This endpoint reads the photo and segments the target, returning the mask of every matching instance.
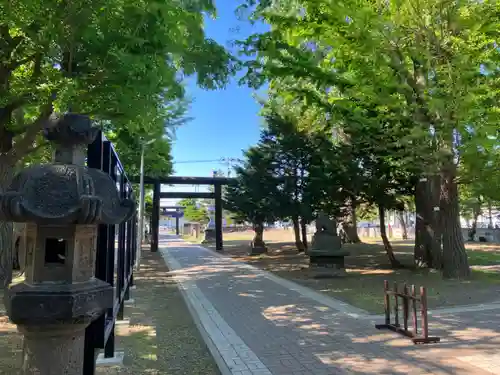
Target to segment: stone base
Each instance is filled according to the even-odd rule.
[[[313,278],[325,278],[342,277],[347,275],[345,268],[345,256],[310,256],[309,270],[313,272]]]
[[[109,358],[105,358],[104,353],[100,353],[97,357],[96,364],[97,367],[116,366],[122,366],[124,361],[125,353],[124,351],[115,351],[114,356]]]
[[[248,255],[254,256],[263,254],[267,253],[267,248],[264,243],[258,244],[257,244],[253,241],[251,241],[249,250]]]
[[[310,266],[324,268],[345,268],[345,257],[343,256],[315,256],[311,255],[310,258]]]
[[[319,232],[320,233],[315,233],[312,239],[311,248],[308,252],[309,255],[317,254],[320,255],[329,255],[333,256],[338,255],[343,255],[348,252],[342,249],[341,238],[338,236],[323,233]]]
[[[310,272],[313,279],[326,279],[339,278],[346,277],[347,273],[345,269],[338,269],[332,268],[327,271],[326,267],[322,269],[316,268],[311,271]]]
[[[215,229],[209,228],[208,227],[205,231],[205,237],[203,241],[202,240],[202,244],[212,244],[216,242],[216,240]]]
[[[23,370],[22,374],[58,375],[62,374],[73,375],[81,375],[83,371],[85,331],[86,325],[57,324],[50,326],[30,326],[18,325],[19,332],[24,335],[25,351]]]

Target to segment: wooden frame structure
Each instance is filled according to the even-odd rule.
[[[431,337],[428,333],[428,321],[427,298],[426,287],[420,286],[420,294],[417,296],[415,285],[411,285],[411,291],[409,291],[407,284],[404,284],[402,291],[398,291],[398,286],[396,282],[394,284],[394,289],[390,291],[389,283],[386,279],[384,282],[384,294],[385,324],[379,324],[374,326],[378,329],[388,329],[402,334],[410,338],[414,344],[436,343],[440,341],[440,337]],[[417,304],[420,304],[421,327],[421,335],[418,331],[418,323]],[[391,322],[391,297],[394,298],[394,323]],[[408,324],[410,308],[411,308],[413,328],[409,330]],[[399,319],[399,313],[401,305],[403,312],[403,325],[401,326]]]
[[[227,185],[235,182],[235,178],[217,177],[191,177],[171,176],[169,177],[161,177],[157,178],[147,177],[144,178],[144,184],[153,185],[153,201],[152,224],[151,251],[154,252],[158,251],[158,244],[160,209],[160,198],[187,198],[210,199],[215,199],[215,213],[216,251],[223,251],[222,220],[222,185]],[[214,192],[161,192],[161,184],[170,185],[214,185]],[[139,177],[130,179],[134,182],[139,182]]]

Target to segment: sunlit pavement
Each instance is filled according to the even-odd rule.
[[[484,325],[474,329],[463,325],[462,318],[452,314],[436,318],[436,327],[431,327],[443,337],[442,344],[414,346],[410,341],[395,334],[376,330],[371,320],[358,313],[357,309],[270,274],[197,245],[190,244],[174,236],[160,233],[160,250],[172,273],[181,288],[202,333],[223,374],[244,375],[407,374],[481,374],[500,373],[498,366],[499,361],[484,360],[484,353],[489,352],[489,358],[499,356],[500,333],[489,328],[488,320],[499,312],[492,309],[483,320]]]

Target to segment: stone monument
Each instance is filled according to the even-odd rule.
[[[202,244],[211,244],[215,243],[216,239],[215,220],[215,208],[213,205],[209,205],[207,209],[209,218],[209,221],[205,230],[205,236],[203,242],[202,240]]]
[[[91,126],[91,120],[85,116],[69,113],[49,120],[44,136],[55,145],[53,163],[28,167],[17,174],[4,194],[0,194],[0,220],[25,223],[22,235],[25,267],[25,281],[10,285],[4,296],[8,316],[24,336],[25,350],[22,373],[42,375],[81,375],[83,370],[85,328],[106,309],[113,306],[113,289],[109,284],[94,277],[97,231],[98,224],[116,225],[128,220],[135,213],[135,202],[120,198],[114,180],[104,172],[86,167],[86,148],[99,132]]]
[[[307,253],[310,259],[309,267],[318,273],[315,277],[323,277],[342,276],[346,274],[345,269],[345,256],[349,255],[349,252],[342,248],[341,240],[337,233],[335,222],[330,219],[326,214],[320,212],[317,217],[316,222],[316,231],[312,239],[311,249]]]

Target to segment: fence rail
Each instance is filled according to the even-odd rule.
[[[402,334],[410,338],[415,344],[432,343],[439,342],[441,338],[429,336],[428,329],[428,321],[427,298],[426,287],[420,286],[420,292],[417,296],[415,285],[411,285],[410,290],[405,283],[400,291],[396,282],[392,291],[390,288],[389,283],[386,279],[384,282],[384,299],[385,323],[374,326],[378,329],[388,329]],[[391,299],[394,299],[394,322],[391,322]],[[421,327],[419,334],[418,321],[418,307],[420,307],[420,318]],[[408,321],[411,313],[412,321],[412,329],[408,328]],[[400,320],[400,309],[402,309],[402,326]]]
[[[124,303],[130,296],[130,288],[133,284],[133,270],[136,253],[137,219],[136,215],[128,221],[118,225],[99,225],[97,241],[96,264],[96,278],[103,280],[114,287],[114,305],[106,311],[86,329],[85,340],[84,368],[83,375],[95,375],[95,363],[98,351],[104,348],[104,358],[114,357],[115,347],[115,324],[117,319],[123,319]],[[116,183],[121,198],[133,198],[133,192],[131,183],[126,174],[112,143],[101,133],[88,148],[87,157],[87,167],[100,169],[111,176]]]

